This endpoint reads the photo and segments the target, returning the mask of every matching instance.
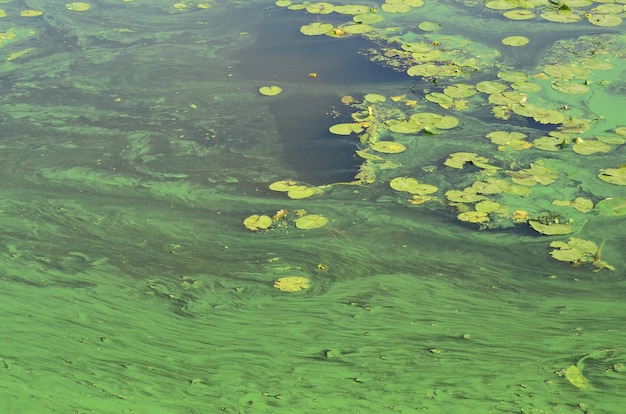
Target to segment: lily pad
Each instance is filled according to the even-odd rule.
[[[496,81],[483,81],[476,84],[476,89],[481,92],[488,94],[495,94],[500,93],[504,91],[508,88],[506,84]]]
[[[335,6],[333,10],[337,13],[351,15],[376,15],[373,13],[369,13],[369,7],[362,5],[356,5],[343,5]]]
[[[607,216],[626,215],[626,198],[608,198],[600,201],[595,205],[595,210],[598,214]]]
[[[611,26],[619,26],[622,22],[622,18],[616,15],[612,14],[594,14],[588,19],[591,24],[598,26],[608,27]]]
[[[584,155],[588,155],[598,153],[606,153],[610,151],[612,147],[609,145],[603,142],[595,140],[588,140],[578,139],[572,147],[573,151],[579,154]]]
[[[470,97],[477,93],[475,85],[466,84],[462,84],[454,84],[444,88],[444,93],[449,96],[456,99]]]
[[[256,214],[248,217],[243,221],[243,225],[248,229],[252,231],[264,230],[272,226],[273,222],[272,218],[266,215],[256,215]]]
[[[461,169],[467,164],[472,164],[480,168],[496,168],[487,164],[488,160],[486,157],[479,156],[475,153],[463,152],[456,152],[458,153],[453,153],[448,157],[444,163],[444,165],[454,168]]]
[[[417,26],[423,31],[430,32],[434,32],[438,31],[443,27],[440,23],[425,21],[421,23]]]
[[[369,102],[370,103],[377,103],[384,102],[386,101],[386,97],[379,94],[369,93],[364,96],[365,101]]]
[[[310,282],[308,278],[299,276],[289,276],[287,277],[282,277],[275,280],[273,287],[280,290],[284,292],[297,292],[301,290],[306,289],[310,287]]]
[[[308,214],[295,220],[295,224],[297,228],[306,230],[318,228],[323,226],[327,224],[328,220],[327,218],[320,214]]]
[[[555,11],[546,11],[540,15],[543,19],[554,22],[563,23],[574,23],[579,21],[583,18],[579,15],[574,13],[570,10],[559,10]]]
[[[626,185],[626,163],[619,168],[615,168],[601,169],[598,177],[602,180],[609,183],[619,185]]]
[[[278,86],[274,85],[272,86],[264,86],[259,88],[259,92],[263,95],[268,96],[274,96],[279,94],[282,92],[282,88]]]
[[[381,7],[382,10],[388,13],[398,14],[402,13],[406,13],[410,11],[411,7],[408,5],[404,3],[384,3]]]
[[[389,130],[393,132],[405,134],[411,134],[416,133],[423,129],[423,125],[415,120],[411,119],[407,121],[389,122]]]
[[[499,209],[501,205],[500,203],[490,200],[484,200],[476,204],[475,208],[477,212],[486,213],[490,213],[495,211]]]
[[[289,180],[282,180],[270,184],[269,189],[280,192],[286,192],[292,187],[298,185],[298,182]]]
[[[489,221],[488,213],[484,212],[476,211],[469,211],[467,212],[463,212],[457,215],[457,218],[461,221],[473,223],[483,223]]]
[[[510,46],[515,47],[523,46],[529,43],[529,39],[527,37],[523,36],[510,36],[502,39],[502,44]]]
[[[581,197],[577,197],[572,203],[572,207],[583,213],[586,213],[592,210],[594,206],[593,205],[593,201],[590,199],[585,198]]]
[[[556,81],[551,84],[552,88],[560,92],[568,94],[584,94],[589,91],[589,87],[585,84],[573,82],[561,81]]]
[[[74,2],[66,4],[66,8],[71,11],[76,11],[80,12],[89,10],[90,9],[90,5],[88,3],[84,2]]]
[[[322,35],[331,32],[334,26],[332,24],[328,23],[316,22],[304,25],[300,28],[300,32],[305,35],[311,36],[318,35]]]
[[[329,130],[332,133],[338,135],[350,135],[353,133],[361,133],[364,129],[362,125],[355,123],[342,123],[340,124],[336,124],[330,127]]]
[[[426,184],[420,184],[416,179],[409,177],[396,177],[390,181],[390,187],[397,191],[407,192],[411,194],[421,195],[425,195],[430,194],[437,192],[438,188],[434,186]]]
[[[525,20],[532,19],[536,17],[536,14],[530,10],[526,9],[516,9],[514,10],[510,10],[503,13],[504,16],[512,20]]]
[[[297,186],[292,186],[288,189],[287,194],[289,198],[294,199],[299,199],[308,198],[321,193],[322,191],[316,187],[311,187],[304,185],[295,185]]]
[[[535,220],[529,220],[528,222],[533,229],[538,232],[545,235],[561,235],[570,234],[574,232],[573,225],[568,223],[550,224],[544,224],[539,221]]]
[[[317,2],[315,3],[311,3],[306,7],[306,11],[313,14],[329,14],[333,12],[335,7],[334,5],[329,3],[323,2]]]
[[[378,141],[369,145],[373,150],[378,152],[391,154],[396,153],[400,153],[406,150],[406,147],[402,144],[391,141]]]
[[[473,203],[481,201],[485,199],[485,197],[476,193],[475,189],[467,188],[463,190],[450,190],[445,193],[446,198],[451,202],[466,203]]]

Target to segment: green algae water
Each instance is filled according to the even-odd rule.
[[[409,0],[322,3],[289,1],[99,0],[66,3],[37,0],[0,0],[0,184],[0,321],[0,413],[621,413],[626,403],[626,235],[626,44],[625,1],[459,1]]]

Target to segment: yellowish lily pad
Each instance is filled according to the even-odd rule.
[[[272,226],[273,222],[272,218],[266,215],[256,215],[256,214],[248,217],[243,221],[243,225],[248,229],[252,231],[264,230]]]
[[[308,230],[318,228],[323,226],[327,224],[328,220],[326,217],[320,214],[308,214],[295,220],[295,224],[298,229]]]
[[[259,88],[259,92],[263,95],[268,96],[274,96],[279,94],[282,92],[282,88],[278,86],[274,85],[272,86],[264,86]]]
[[[278,289],[284,292],[296,292],[310,287],[310,281],[308,278],[299,276],[290,276],[276,279],[274,283],[274,288]]]

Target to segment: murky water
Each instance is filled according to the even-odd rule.
[[[624,255],[626,97],[623,86],[626,52],[623,3],[529,4],[415,1],[375,3],[322,15],[332,5],[255,2],[91,1],[86,5],[15,0],[1,2],[0,35],[1,177],[0,312],[0,413],[86,412],[233,413],[460,413],[619,413],[626,401],[624,305],[626,261]],[[526,46],[506,46],[501,39],[515,34],[530,39]],[[283,89],[276,96],[263,96],[258,88],[275,85]],[[313,23],[331,25],[319,34],[304,35]]]

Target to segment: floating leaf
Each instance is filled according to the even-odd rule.
[[[511,186],[506,180],[500,179],[494,177],[490,177],[483,181],[477,181],[472,184],[471,188],[476,192],[480,194],[486,195],[490,195],[497,194],[504,192]]]
[[[461,98],[470,97],[477,93],[476,89],[474,85],[466,84],[462,84],[454,84],[449,86],[445,88],[443,92],[447,95],[453,98]]]
[[[362,132],[364,128],[361,124],[353,123],[342,123],[340,124],[336,124],[330,127],[329,130],[332,133],[338,135],[350,135],[353,133],[358,133]]]
[[[390,141],[378,141],[371,144],[370,143],[370,147],[375,151],[383,153],[390,153],[388,154],[404,152],[407,148],[402,144]]]
[[[437,128],[442,129],[451,129],[459,125],[459,121],[456,117],[450,116],[444,116],[436,122],[434,126]]]
[[[611,26],[619,26],[622,22],[622,18],[616,15],[610,14],[595,14],[588,18],[589,22],[597,26],[602,26],[606,27]]]
[[[316,187],[311,187],[304,185],[295,185],[297,186],[292,186],[288,188],[287,194],[289,198],[294,199],[299,199],[308,198],[322,193],[322,191]]]
[[[27,9],[29,10],[23,10],[20,12],[20,16],[25,17],[34,17],[43,15],[44,13],[43,11],[39,10]]]
[[[598,177],[602,180],[609,183],[619,185],[626,185],[626,163],[619,168],[601,169]]]
[[[520,4],[518,0],[492,0],[485,3],[485,7],[496,10],[508,10],[517,8]]]
[[[274,96],[279,94],[282,92],[282,88],[278,86],[274,85],[272,86],[264,86],[259,88],[259,92],[263,95],[268,96]]]
[[[388,13],[405,13],[409,12],[412,8],[408,5],[403,3],[384,3],[381,7],[382,10]]]
[[[434,92],[426,95],[425,98],[427,101],[439,104],[439,105],[445,109],[449,109],[453,104],[453,99],[449,96],[443,93],[438,92]]]
[[[527,37],[523,36],[510,36],[502,39],[502,44],[510,46],[515,47],[523,46],[529,43],[529,39]]]
[[[583,389],[589,389],[589,386],[585,378],[583,377],[582,372],[576,365],[572,365],[565,370],[565,376],[571,384],[578,388]]]
[[[310,287],[309,279],[305,277],[295,276],[289,276],[276,279],[273,286],[278,289],[284,292],[296,292]]]
[[[82,11],[86,11],[90,9],[90,5],[88,3],[82,2],[74,2],[66,4],[66,8],[71,11],[77,11],[81,12]]]
[[[374,28],[367,24],[349,24],[342,26],[342,30],[349,34],[361,34],[369,32],[373,30],[373,29]]]
[[[421,195],[425,195],[430,194],[437,192],[438,188],[434,186],[426,184],[420,184],[416,179],[408,177],[396,177],[390,181],[390,187],[397,191],[407,192],[411,194]]]
[[[603,142],[594,140],[589,140],[577,139],[572,147],[573,151],[579,154],[584,155],[588,155],[598,153],[606,153],[611,150],[611,146]]]
[[[474,211],[470,211],[464,212],[456,216],[461,221],[473,223],[481,223],[489,221],[488,213],[484,212]]]
[[[426,21],[421,23],[417,26],[422,30],[428,32],[434,32],[439,31],[442,27],[443,26],[439,23],[438,23]]]
[[[256,231],[260,229],[263,230],[268,228],[272,226],[273,222],[272,218],[266,215],[256,215],[256,214],[248,217],[243,221],[243,225],[247,228],[252,231]]]
[[[512,20],[524,20],[531,19],[536,17],[535,13],[529,10],[525,9],[518,9],[514,10],[510,10],[506,12],[503,13],[504,16]]]
[[[384,102],[386,101],[386,97],[379,94],[369,93],[364,96],[365,101],[369,102],[370,103],[377,103]]]
[[[497,77],[503,80],[513,83],[526,81],[528,79],[528,75],[524,72],[520,71],[515,71],[512,70],[508,71],[501,71],[497,73]]]
[[[507,89],[507,85],[501,82],[495,81],[483,81],[476,84],[476,89],[481,92],[488,94],[497,94],[502,92]]]
[[[484,200],[476,204],[475,208],[477,212],[488,213],[494,212],[495,211],[500,208],[501,204],[497,202],[489,200]]]
[[[572,224],[565,224],[561,223],[557,224],[544,224],[539,221],[535,220],[529,220],[528,222],[533,229],[538,232],[545,235],[561,235],[573,233],[574,229]]]
[[[303,229],[307,230],[321,227],[327,224],[328,220],[327,218],[320,214],[309,214],[295,220],[295,224],[298,229]]]
[[[570,10],[559,10],[555,11],[546,11],[540,15],[543,19],[554,22],[563,23],[572,23],[577,22],[581,20],[581,16],[574,13]]]
[[[369,12],[369,7],[362,5],[341,5],[333,7],[336,13],[352,15],[376,15]]]
[[[626,198],[608,198],[600,201],[595,205],[595,210],[598,214],[608,216],[622,215],[626,215]]]
[[[335,6],[332,4],[324,2],[319,2],[315,3],[311,3],[306,7],[306,11],[313,14],[329,14],[333,12]]]
[[[378,23],[384,20],[384,19],[381,15],[373,13],[368,13],[366,14],[359,14],[353,17],[353,21],[357,23],[368,24],[370,24],[369,25]],[[337,6],[340,7],[342,6]]]
[[[473,203],[481,201],[485,199],[485,197],[476,193],[475,189],[469,188],[464,189],[466,190],[450,190],[445,193],[446,198],[451,202],[468,203]]]
[[[320,35],[325,34],[331,32],[334,26],[332,24],[328,23],[315,22],[305,25],[300,28],[300,32],[307,36]]]
[[[552,88],[560,92],[568,94],[584,94],[589,91],[589,87],[585,84],[572,82],[562,81],[556,81],[551,84]]]
[[[593,201],[589,199],[581,197],[577,197],[572,203],[572,207],[583,213],[587,213],[593,209]]]
[[[399,133],[408,134],[416,133],[423,129],[423,125],[414,119],[411,119],[407,121],[389,122],[389,130],[393,132]]]
[[[268,188],[274,191],[285,192],[286,192],[292,187],[298,185],[298,182],[289,180],[282,180],[270,184]]]
[[[464,165],[469,163],[474,165],[480,168],[497,168],[487,164],[488,160],[487,158],[478,155],[474,153],[464,152],[456,152],[458,153],[453,153],[448,157],[444,163],[444,165],[454,168],[463,169]]]

